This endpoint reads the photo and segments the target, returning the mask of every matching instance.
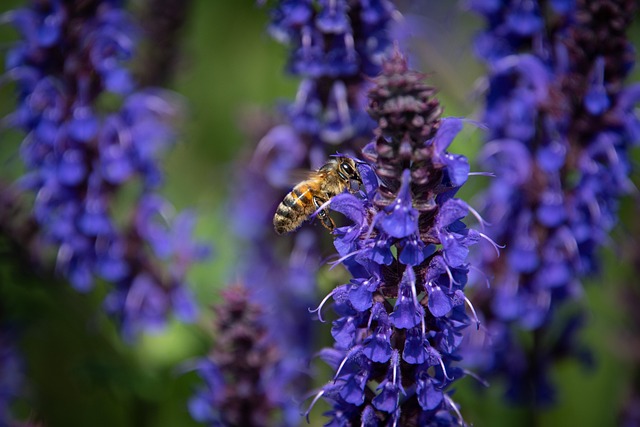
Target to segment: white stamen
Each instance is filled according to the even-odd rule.
[[[577,255],[579,251],[578,245],[572,232],[566,227],[562,227],[558,232],[562,235],[562,239],[564,246],[571,255]]]
[[[370,309],[370,314],[367,326],[367,329],[371,330],[371,326],[373,319],[374,314],[373,310],[373,306],[371,311]]]
[[[302,31],[302,45],[305,50],[309,48],[311,46],[312,42],[311,32],[308,27],[304,27]]]
[[[480,232],[478,232],[479,235],[490,243],[491,243],[495,250],[498,257],[500,256],[500,250],[498,249],[503,249],[507,246],[503,245],[499,245],[486,235],[484,233]]]
[[[411,287],[412,297],[414,305],[414,307],[418,308],[419,304],[418,300],[417,299],[417,291],[415,285],[415,280],[412,280],[411,283]]]
[[[468,176],[483,176],[492,177],[496,177],[496,175],[494,173],[490,172],[470,172],[469,171]]]
[[[483,230],[485,229],[485,225],[491,226],[491,224],[485,221],[477,211],[472,207],[468,205],[467,206],[472,215],[477,219]]]
[[[606,150],[607,156],[611,164],[612,165],[616,165],[620,163],[619,157],[618,154],[613,145],[608,145]]]
[[[365,239],[369,239],[372,232],[377,222],[378,215],[375,215],[373,218],[369,227],[366,236],[365,234]]]
[[[470,300],[465,296],[465,301],[469,307],[473,314],[473,317],[475,320],[477,328],[478,331],[480,327],[480,322],[477,316],[477,314]]]
[[[392,378],[393,384],[397,384],[397,363],[394,363],[393,366],[393,371]]]
[[[485,387],[489,387],[489,383],[488,382],[469,370],[463,369],[463,372],[467,375],[475,379],[482,385]]]
[[[351,33],[347,33],[344,37],[345,46],[350,57],[349,59],[353,59],[353,55],[355,54],[355,47],[354,49],[355,44],[353,36]]]
[[[460,425],[463,426],[466,425],[462,416],[454,402],[452,400],[450,396],[445,393],[444,396],[446,402],[451,409],[453,409],[457,416]]]
[[[481,274],[484,278],[486,283],[486,287],[489,289],[491,288],[490,281],[487,275],[482,270],[477,267],[473,265],[469,265],[469,268]]]
[[[321,302],[318,306],[318,307],[314,309],[308,308],[308,311],[311,313],[317,312],[318,314],[318,319],[323,323],[325,322],[321,315],[321,311],[323,306],[329,298],[333,296],[337,290],[337,288],[336,288],[330,292]]]
[[[304,80],[301,84],[296,94],[295,101],[295,105],[298,107],[306,103],[310,92],[313,86],[312,82],[308,80]]]
[[[318,400],[325,393],[325,389],[321,389],[316,395],[312,401],[310,405],[304,415],[307,421],[307,423],[310,423],[309,415],[315,404]]]
[[[451,381],[454,379],[450,377],[449,378],[447,371],[443,362],[442,357],[438,357],[439,363],[443,371],[445,378],[446,378]]]
[[[257,145],[253,155],[251,163],[256,165],[263,161],[263,160],[275,145],[273,138],[270,138],[269,136],[271,132],[270,133],[261,138]]]
[[[331,265],[330,270],[331,270],[344,261],[349,258],[362,252],[368,248],[363,248],[349,253],[342,257],[337,260],[330,263]]]
[[[600,207],[596,200],[592,198],[592,199],[589,200],[588,205],[589,211],[592,216],[594,220],[593,222],[599,222],[601,217],[601,212]]]
[[[447,274],[449,278],[449,290],[451,290],[454,283],[457,285],[460,285],[460,283],[455,281],[453,277],[452,273],[448,265],[445,262],[445,267]]]
[[[539,303],[540,307],[544,309],[545,313],[549,310],[551,301],[551,296],[549,292],[543,292],[538,296],[537,301]]]
[[[360,346],[356,346],[349,351],[339,366],[334,376],[333,382],[335,383],[342,369],[346,363],[349,358],[355,353],[359,351],[360,351]]]

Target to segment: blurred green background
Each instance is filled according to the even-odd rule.
[[[18,331],[20,349],[24,354],[30,382],[26,397],[17,404],[16,411],[24,417],[45,420],[48,427],[96,426],[151,427],[197,426],[187,413],[186,402],[199,380],[194,373],[183,373],[193,358],[206,354],[211,341],[209,306],[216,302],[219,289],[235,280],[234,261],[243,251],[230,233],[226,216],[230,182],[242,163],[236,161],[256,143],[249,121],[261,109],[272,109],[278,101],[294,99],[298,80],[284,74],[287,49],[269,38],[265,31],[269,6],[259,7],[251,0],[194,0],[182,35],[179,62],[170,88],[182,95],[188,107],[180,143],[166,157],[166,185],[164,193],[179,209],[194,208],[199,216],[197,235],[214,246],[214,258],[193,268],[190,280],[202,308],[200,320],[194,325],[172,323],[163,334],[142,336],[133,346],[122,342],[113,323],[100,312],[100,304],[106,290],[101,286],[85,296],[77,293],[66,284],[24,268],[24,261],[12,256],[6,243],[0,240],[0,312]],[[585,304],[590,308],[584,339],[595,353],[596,369],[587,371],[575,362],[559,365],[553,376],[559,386],[557,407],[532,414],[531,408],[512,408],[502,403],[500,383],[483,392],[470,377],[461,381],[455,396],[467,421],[477,426],[612,426],[631,385],[633,368],[629,355],[629,342],[621,338],[634,329],[620,302],[620,289],[628,284],[638,287],[637,276],[617,244],[605,252],[605,266],[601,277],[588,280]],[[430,83],[439,88],[446,115],[479,118],[480,95],[475,88],[483,70],[472,55],[470,38],[481,23],[453,2],[403,2],[406,11],[419,14],[412,18],[414,37],[410,44],[413,66],[430,74]],[[22,171],[17,153],[21,135],[4,130],[0,135],[0,180],[15,179]],[[481,131],[468,129],[450,149],[473,158],[480,145]],[[613,237],[619,241],[639,236],[631,232],[637,209],[632,201],[624,202],[623,221]],[[4,116],[11,111],[14,100],[12,85],[0,87],[0,111]],[[475,178],[460,196],[471,201],[487,178]],[[11,28],[1,27],[0,42],[5,49],[17,36]],[[2,0],[0,14],[23,2],[12,0]],[[322,425],[319,408],[311,425]],[[639,41],[637,24],[632,37]],[[145,2],[134,2],[136,8]]]

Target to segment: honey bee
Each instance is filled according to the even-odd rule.
[[[287,233],[296,230],[305,221],[323,204],[336,195],[346,190],[352,191],[352,180],[362,185],[362,181],[354,160],[346,157],[337,157],[332,159],[316,171],[312,172],[309,178],[297,184],[290,193],[288,193],[277,209],[273,220],[274,228],[277,234]],[[335,228],[335,224],[324,208],[317,215],[324,227],[331,231]]]

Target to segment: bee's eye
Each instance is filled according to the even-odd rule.
[[[355,175],[355,171],[353,169],[350,164],[346,163],[342,163],[340,167],[350,176],[354,176]]]

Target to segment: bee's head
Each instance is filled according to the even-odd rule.
[[[338,171],[340,175],[348,180],[353,180],[357,181],[361,184],[361,178],[356,166],[355,162],[352,158],[343,157],[339,159]]]

